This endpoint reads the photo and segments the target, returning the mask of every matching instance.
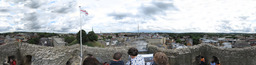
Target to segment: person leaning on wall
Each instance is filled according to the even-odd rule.
[[[152,65],[169,65],[169,64],[168,60],[169,62],[167,55],[165,53],[161,52],[157,52],[155,53],[154,53],[153,57],[153,61],[154,61]]]
[[[130,60],[125,64],[128,65],[145,65],[144,57],[143,57],[140,55],[138,55],[138,50],[135,48],[130,48],[127,53],[128,53],[131,59],[132,60]]]

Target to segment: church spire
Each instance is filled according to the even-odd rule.
[[[92,30],[93,32],[93,28],[92,26]]]

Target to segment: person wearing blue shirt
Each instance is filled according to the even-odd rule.
[[[217,64],[213,61],[209,64],[211,65],[215,65]]]
[[[122,55],[120,52],[116,52],[113,57],[113,60],[112,60],[110,65],[124,65],[124,63],[121,59]]]

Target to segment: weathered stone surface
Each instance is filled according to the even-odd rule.
[[[217,56],[221,63],[221,65],[256,65],[256,54],[256,47],[239,48],[225,49],[219,48],[212,45],[204,44],[194,46],[190,47],[181,49],[167,49],[159,48],[156,46],[152,45],[148,45],[148,53],[152,53],[160,51],[164,52],[168,56],[170,60],[169,60],[171,65],[198,65],[197,63],[196,56],[200,55],[205,57],[208,64],[212,56]],[[58,47],[48,47],[29,44],[23,43],[23,45],[19,48],[17,44],[11,43],[13,44],[8,44],[0,46],[0,59],[1,65],[5,58],[12,55],[16,57],[19,64],[23,63],[26,58],[27,54],[32,56],[32,65],[65,65],[68,61],[72,60],[72,64],[76,63],[80,61],[79,57],[80,53],[80,48],[79,44],[70,46]],[[123,54],[122,61],[123,59],[126,63],[127,62],[128,58],[127,50],[131,47],[122,47],[102,48],[83,46],[83,49],[84,57],[88,54],[92,54],[101,62],[109,62],[112,58],[113,54],[116,52],[120,52]]]
[[[4,60],[6,57],[14,55],[16,57],[19,64],[22,63],[26,55],[31,55],[32,57],[32,65],[65,65],[68,60],[71,59],[78,59],[78,61],[73,61],[75,62],[79,62],[80,60],[80,59],[76,57],[79,57],[80,55],[80,47],[77,43],[77,45],[61,47],[48,47],[35,45],[23,43],[23,44],[19,49],[18,45],[14,44],[9,44],[1,46],[0,47],[1,51],[0,58],[0,62],[4,62]],[[105,48],[101,48],[93,47],[83,46],[83,57],[87,56],[87,54],[93,54],[99,61],[103,63],[104,62],[110,62],[108,61],[112,60],[112,56],[113,56],[115,52],[119,52],[123,53],[123,55],[122,59],[125,61],[127,61],[128,57],[127,52],[128,47],[121,47]],[[20,54],[16,54],[19,52],[20,52]],[[0,65],[2,65],[1,63]]]
[[[208,65],[212,58],[212,56],[216,56],[220,61],[221,65],[256,65],[256,62],[253,61],[256,61],[256,47],[239,48],[224,49],[207,44],[202,44],[198,45],[182,49],[165,49],[159,48],[155,46],[151,45],[148,45],[149,52],[153,52],[162,51],[166,53],[170,60],[170,64],[173,65],[198,65],[196,61],[196,56],[200,55],[205,57],[207,64],[208,62]]]

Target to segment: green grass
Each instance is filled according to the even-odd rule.
[[[79,43],[77,42],[79,41],[75,40],[73,41],[72,42],[67,44],[69,46]]]
[[[86,42],[85,45],[93,47],[102,47],[105,48],[103,47],[105,46],[100,43],[96,41],[93,42],[89,41],[91,42]]]

